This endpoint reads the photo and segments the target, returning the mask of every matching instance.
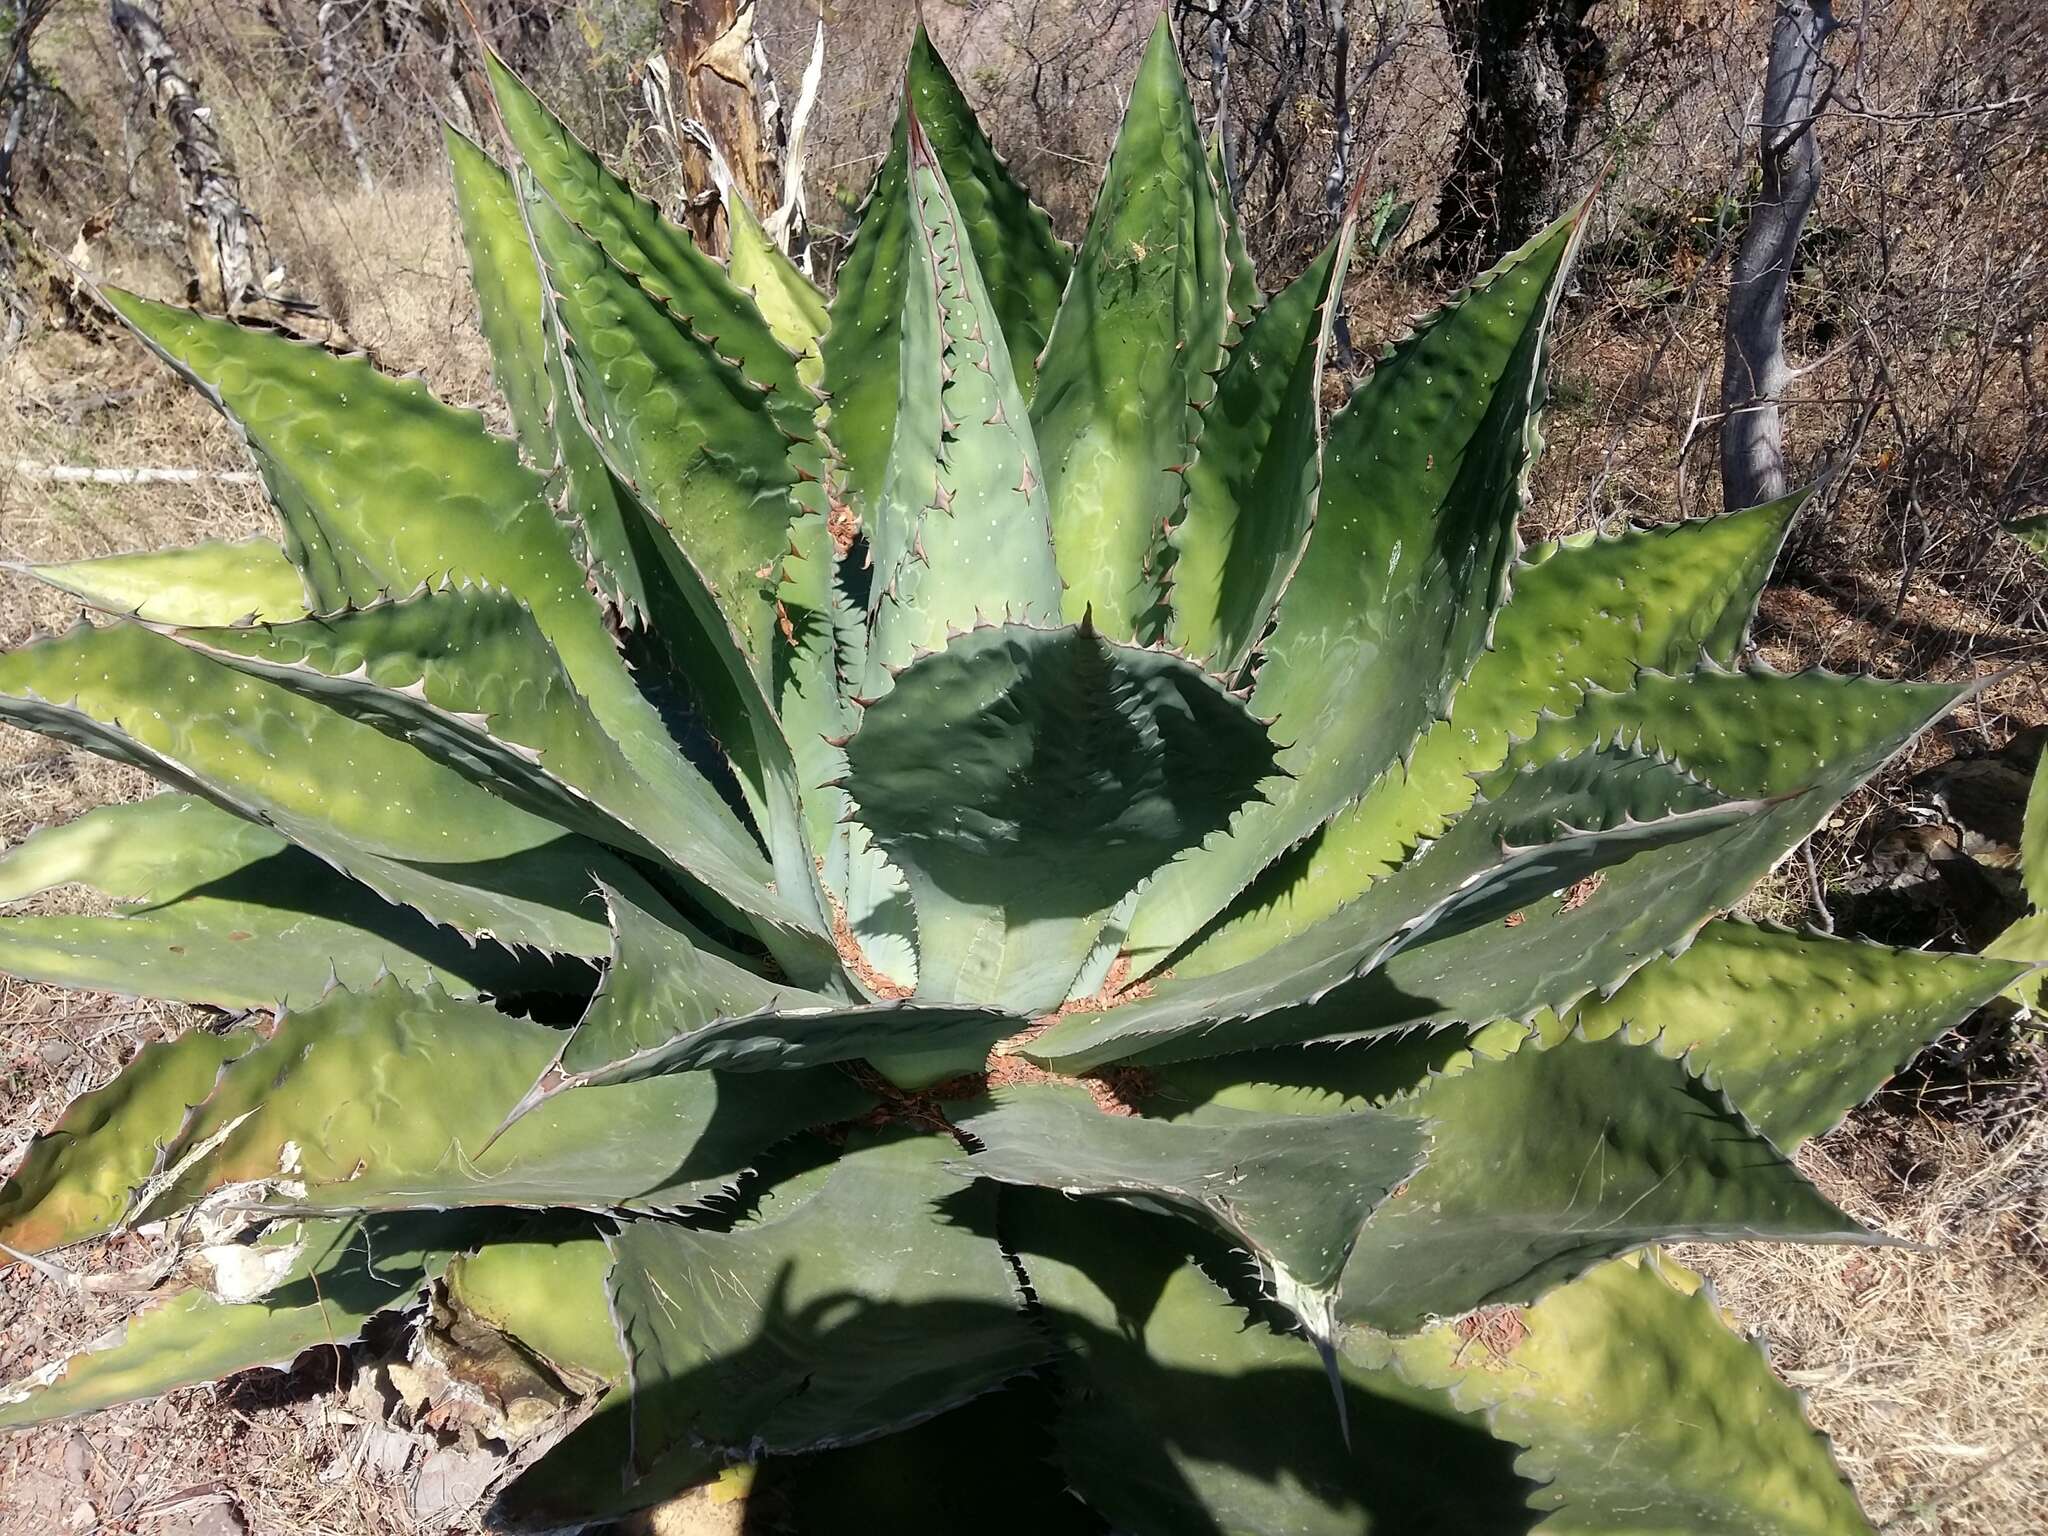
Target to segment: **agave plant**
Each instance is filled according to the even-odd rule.
[[[2044,986],[2048,986],[2048,972],[2040,967],[2048,958],[2048,772],[2037,766],[2025,806],[2018,848],[2020,887],[2028,909],[1985,947],[1986,955],[2028,962],[2034,967],[2008,990],[2008,997],[2038,1014],[2044,1011]],[[2040,527],[2033,535],[2013,524],[2005,525],[2048,556],[2048,518],[2034,520]]]
[[[751,1464],[756,1503],[812,1529],[909,1522],[1168,1532],[1863,1531],[1857,1503],[1790,1393],[1659,1241],[1870,1241],[1787,1157],[2022,968],[1785,931],[1725,915],[1846,793],[1958,700],[1958,689],[1764,669],[1745,650],[1752,607],[1798,502],[1520,547],[1551,323],[1585,211],[1564,218],[1413,329],[1326,420],[1325,374],[1360,202],[1305,274],[1262,294],[1163,26],[1146,52],[1084,242],[1071,252],[1000,161],[929,43],[915,42],[895,133],[829,304],[732,203],[730,266],[715,263],[492,63],[507,164],[455,134],[447,146],[486,334],[517,441],[370,364],[116,292],[108,302],[245,434],[282,536],[38,569],[107,617],[0,657],[0,715],[155,773],[170,791],[36,834],[0,861],[0,899],[81,883],[124,905],[115,915],[0,918],[0,965],[19,976],[214,1006],[232,1017],[149,1048],[41,1139],[0,1197],[0,1240],[29,1261],[120,1228],[161,1231],[167,1282],[117,1339],[38,1371],[5,1395],[0,1424],[23,1425],[273,1362],[432,1296],[431,1322],[501,1335],[584,1405],[565,1434],[528,1445],[494,1510],[517,1526],[592,1521]]]

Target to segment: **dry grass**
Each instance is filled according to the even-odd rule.
[[[381,1536],[418,1529],[408,1512],[406,1474],[367,1455],[374,1429],[329,1395],[339,1357],[316,1351],[293,1378],[264,1373],[0,1440],[0,1532],[15,1536],[98,1530],[264,1536]],[[57,334],[17,350],[0,365],[0,560],[56,561],[275,530],[260,489],[216,483],[136,489],[30,484],[8,471],[16,463],[244,469],[246,460],[230,427],[137,346]],[[349,253],[323,270],[321,299],[386,366],[423,372],[449,400],[495,410],[446,187],[432,180],[415,186],[294,199],[290,219],[305,240]],[[74,1097],[106,1080],[146,1042],[198,1023],[197,1011],[0,980],[0,1174],[9,1170]],[[145,774],[0,726],[0,848],[16,843],[36,825],[66,821],[101,803],[138,798],[154,788]],[[131,1297],[66,1293],[18,1265],[0,1268],[0,1380],[10,1380],[107,1332],[129,1313]],[[0,575],[0,647],[76,619],[76,601],[12,575]],[[98,273],[151,294],[177,297],[169,272],[145,262]],[[94,1249],[65,1259],[86,1274],[121,1261],[120,1253]],[[52,893],[37,909],[81,905],[76,893]]]
[[[149,1536],[272,1536],[393,1536],[410,1532],[401,1477],[357,1462],[368,1429],[328,1394],[343,1357],[316,1350],[289,1376],[260,1373],[0,1439],[0,1531],[10,1536],[54,1536],[61,1532],[134,1532]],[[4,1029],[4,1070],[0,1070],[0,1169],[12,1169],[35,1131],[47,1128],[71,1097],[103,1082],[144,1042],[181,1032],[198,1021],[190,1010],[0,981],[0,1029]],[[118,1327],[136,1304],[132,1296],[71,1293],[14,1264],[0,1271],[0,1378],[11,1380]],[[133,1238],[65,1254],[66,1266],[86,1275],[140,1263]]]
[[[1741,1245],[1681,1249],[1684,1260],[1709,1275],[1730,1314],[1761,1339],[1780,1375],[1807,1394],[1810,1417],[1833,1439],[1836,1455],[1881,1531],[1939,1536],[2037,1531],[2048,1504],[2048,1113],[2048,1071],[2043,1071],[2029,1104],[1990,1130],[1918,1117],[1900,1120],[1873,1113],[1800,1152],[1798,1162],[1825,1193],[1855,1217],[1913,1246],[1867,1249]]]

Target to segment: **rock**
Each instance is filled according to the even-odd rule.
[[[381,1480],[394,1481],[403,1474],[417,1442],[411,1433],[379,1423],[370,1425],[364,1431],[366,1442],[361,1464],[363,1469]]]
[[[409,1509],[415,1522],[452,1522],[471,1510],[482,1498],[504,1463],[502,1455],[486,1450],[465,1451],[451,1445],[434,1450],[423,1459],[414,1476],[409,1495]]]
[[[45,1066],[55,1069],[64,1067],[76,1059],[80,1053],[78,1047],[68,1039],[57,1037],[39,1042],[34,1049],[34,1054]]]
[[[84,1487],[89,1479],[96,1460],[96,1456],[91,1443],[83,1433],[73,1431],[67,1439],[63,1454],[63,1466],[66,1475],[76,1487]]]
[[[630,1536],[737,1536],[747,1528],[748,1500],[753,1480],[753,1466],[729,1467],[715,1479],[692,1488],[630,1519],[625,1527]]]
[[[231,1502],[224,1498],[179,1514],[178,1523],[158,1524],[149,1528],[152,1536],[249,1536],[249,1526],[238,1508]]]

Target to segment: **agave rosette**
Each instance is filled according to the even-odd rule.
[[[0,899],[81,883],[121,904],[115,914],[0,917],[0,967],[20,976],[258,1013],[151,1047],[41,1139],[0,1197],[0,1241],[26,1255],[165,1220],[198,1278],[98,1346],[8,1392],[0,1423],[25,1424],[279,1360],[436,1292],[590,1397],[582,1422],[499,1492],[501,1520],[562,1525],[649,1503],[738,1461],[763,1461],[801,1503],[847,1488],[943,1527],[996,1492],[1043,1527],[1145,1531],[1864,1530],[1855,1501],[1789,1392],[1655,1243],[1672,1238],[1870,1241],[1787,1158],[2020,969],[1779,930],[1724,914],[1847,793],[1959,697],[1956,688],[1771,671],[1744,659],[1747,624],[1797,501],[1522,549],[1516,527],[1539,438],[1546,340],[1582,215],[1551,227],[1397,342],[1334,414],[1323,381],[1357,215],[1288,287],[1260,293],[1163,26],[1147,51],[1085,240],[1071,252],[999,160],[928,42],[915,43],[895,134],[829,305],[734,206],[730,271],[638,197],[494,62],[508,164],[452,133],[448,151],[486,332],[517,440],[370,364],[118,292],[109,302],[246,436],[282,535],[40,569],[103,616],[0,657],[0,717],[149,770],[169,791],[40,833],[0,858]]]

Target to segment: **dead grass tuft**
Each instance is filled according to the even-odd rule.
[[[2048,1503],[2048,1115],[2017,1110],[1989,1127],[1867,1114],[1797,1154],[1799,1164],[1824,1192],[1853,1216],[1913,1246],[1855,1249],[1752,1244],[1678,1249],[1683,1261],[1708,1275],[1729,1315],[1758,1336],[1782,1377],[1807,1394],[1809,1416],[1833,1439],[1835,1452],[1880,1531],[1938,1536],[2035,1530]]]

